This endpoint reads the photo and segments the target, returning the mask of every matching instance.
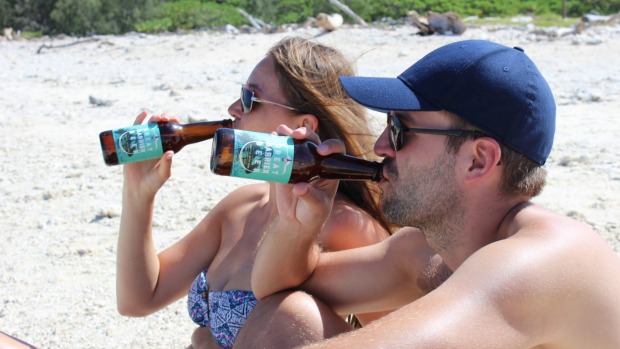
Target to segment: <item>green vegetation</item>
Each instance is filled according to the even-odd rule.
[[[562,18],[561,15],[550,13],[534,17],[531,23],[540,27],[569,27],[579,23],[581,18],[570,17]],[[523,22],[513,21],[514,17],[481,17],[479,18],[467,21],[468,24],[489,25],[502,25],[525,26],[529,24],[528,22]]]
[[[340,11],[326,0],[0,0],[0,24],[4,27],[9,27],[36,35],[56,34],[63,33],[75,35],[104,34],[118,34],[130,31],[155,32],[215,28],[228,24],[238,26],[249,23],[236,9],[242,9],[264,22],[273,24],[300,23],[320,12],[336,12]],[[542,26],[552,25],[567,26],[576,22],[583,14],[595,11],[601,14],[611,14],[620,12],[620,0],[564,0],[567,19],[562,18],[562,0],[346,0],[340,0],[369,23],[389,17],[395,19],[404,17],[412,9],[423,15],[428,11],[440,12],[453,11],[464,17],[472,16],[506,18],[520,14],[535,15],[534,24]]]
[[[245,18],[237,11],[235,7],[225,4],[220,5],[214,2],[202,2],[199,0],[181,0],[183,1],[167,2],[161,4],[152,18],[136,24],[135,29],[140,32],[155,32],[185,30],[211,26],[222,26],[228,24],[239,26],[246,23]]]

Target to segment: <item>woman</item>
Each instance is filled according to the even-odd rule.
[[[251,291],[251,271],[258,243],[276,216],[276,210],[273,184],[261,182],[244,186],[230,193],[215,206],[194,229],[179,241],[157,255],[153,245],[151,224],[155,194],[170,176],[172,152],[166,152],[160,160],[128,164],[124,168],[123,204],[117,256],[117,298],[119,313],[130,316],[146,316],[189,294],[188,305],[191,318],[200,326],[192,337],[192,347],[197,348],[230,348],[239,329],[257,302]],[[365,156],[372,153],[373,136],[366,122],[364,109],[349,99],[338,81],[338,76],[353,74],[351,64],[337,50],[306,39],[296,37],[283,39],[273,46],[253,70],[242,90],[240,100],[235,101],[228,109],[237,129],[271,133],[280,123],[295,128],[304,126],[315,130],[322,139],[337,138],[343,140],[350,155]],[[327,250],[342,250],[376,243],[387,237],[390,231],[379,210],[371,182],[340,182],[339,193],[330,218],[320,234],[321,246]],[[366,323],[383,314],[359,314],[360,323]],[[149,118],[153,122],[176,119],[163,114]],[[136,118],[136,124],[146,120],[146,112]],[[210,337],[205,326],[211,329]]]

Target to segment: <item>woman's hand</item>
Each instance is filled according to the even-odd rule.
[[[165,182],[171,175],[171,168],[173,151],[166,151],[159,160],[150,160],[125,164],[124,167],[124,192],[131,193],[143,199],[152,199]],[[179,122],[178,118],[170,116],[165,112],[160,115],[154,115],[147,121],[151,123],[166,122],[170,121]],[[143,111],[135,119],[134,125],[142,124],[148,115],[147,111]]]

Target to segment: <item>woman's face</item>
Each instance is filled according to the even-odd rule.
[[[296,124],[299,113],[281,106],[269,103],[263,103],[254,101],[250,112],[245,114],[240,98],[228,107],[229,114],[235,119],[234,124],[234,128],[244,130],[269,133],[273,131],[281,124],[285,124],[292,128],[300,126]],[[269,101],[286,105],[288,104],[281,89],[278,79],[276,75],[274,63],[271,57],[266,57],[258,63],[258,64],[253,70],[244,86],[248,89],[254,92],[255,97]]]

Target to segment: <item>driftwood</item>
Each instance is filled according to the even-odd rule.
[[[99,38],[86,38],[88,39],[78,40],[67,44],[57,45],[41,45],[38,49],[36,53],[39,54],[44,50],[42,49],[54,49],[67,47],[76,45],[84,43],[95,42],[99,41]]]
[[[17,32],[14,31],[13,28],[9,28],[3,28],[3,38],[10,41],[13,40],[18,39],[20,36],[19,31]]]
[[[604,16],[592,14],[586,14],[581,17],[581,22],[577,26],[574,31],[575,34],[579,34],[589,27],[594,26],[609,25],[615,22],[620,22],[620,14],[613,15],[609,16]]]
[[[315,21],[315,24],[326,31],[330,32],[335,30],[339,28],[343,23],[343,19],[340,14],[336,13],[329,15],[325,13],[319,13]]]
[[[414,26],[416,26],[419,30],[418,34],[423,36],[427,35],[431,35],[435,33],[442,34],[449,34],[460,35],[466,30],[466,26],[457,13],[453,12],[438,13],[430,11],[428,11],[425,18],[420,18],[419,14],[414,10],[408,12],[408,16]]]
[[[242,15],[249,21],[252,26],[259,30],[261,30],[265,27],[265,23],[259,19],[256,18],[252,16],[242,9],[238,8],[237,7],[238,12]]]
[[[368,26],[367,23],[347,6],[339,1],[337,0],[329,0],[331,4],[339,8],[344,12],[351,17],[359,24],[363,26]]]
[[[593,23],[608,24],[617,19],[619,15],[606,16],[595,14],[584,14],[586,15],[582,15],[581,20],[584,22]]]

